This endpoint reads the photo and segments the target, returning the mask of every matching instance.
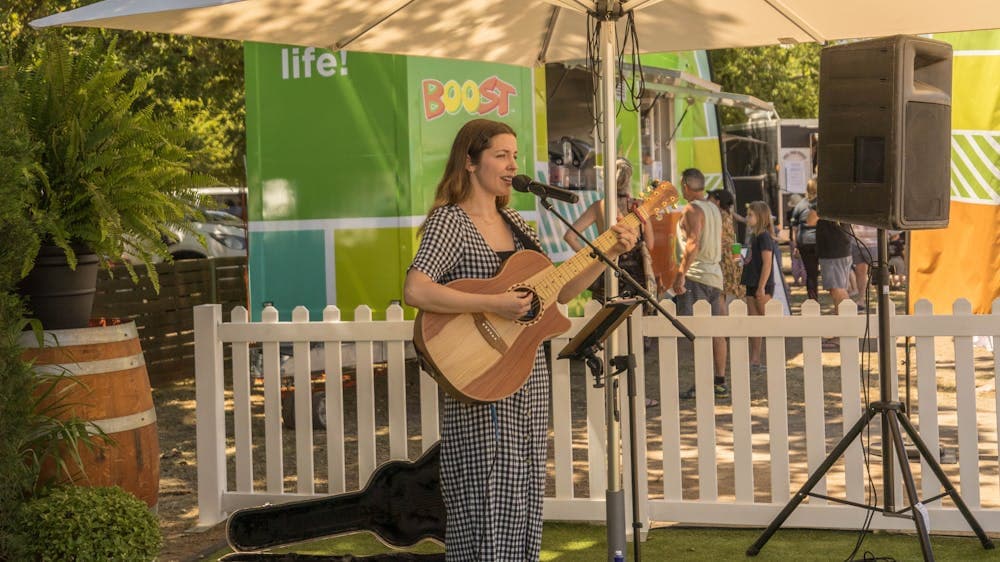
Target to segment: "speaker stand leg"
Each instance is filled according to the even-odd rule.
[[[882,425],[883,473],[883,496],[884,508],[865,506],[852,502],[827,497],[826,499],[882,513],[887,516],[912,517],[918,534],[924,559],[931,562],[934,558],[929,537],[928,520],[923,502],[919,499],[900,429],[900,424],[915,444],[918,450],[979,539],[985,550],[994,546],[954,488],[943,471],[905,415],[901,402],[888,400],[892,390],[891,364],[895,357],[888,310],[893,306],[889,297],[887,235],[885,229],[877,230],[878,240],[878,329],[880,380],[880,400],[869,405],[862,416],[841,440],[821,465],[745,553],[749,556],[755,556],[818,482],[871,420],[878,414]],[[910,507],[897,511],[894,507],[894,460],[898,460]]]
[[[912,424],[903,412],[898,412],[897,417],[901,425],[920,454],[936,477],[946,493],[957,507],[985,549],[989,550],[994,549],[995,545],[982,528],[943,470],[938,461],[933,455]]]
[[[844,436],[823,462],[796,493],[755,542],[745,552],[749,556],[756,556],[771,537],[785,521],[799,504],[810,494],[812,490],[860,434],[877,412],[874,407],[868,407],[859,419]]]

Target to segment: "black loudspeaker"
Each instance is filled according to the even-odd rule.
[[[818,212],[822,218],[895,230],[943,228],[948,225],[950,201],[952,46],[946,43],[914,36],[895,36],[826,47],[821,52],[819,103],[818,188]]]

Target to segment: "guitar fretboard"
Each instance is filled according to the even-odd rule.
[[[588,267],[598,260],[589,246],[585,246],[571,258],[558,266],[534,286],[539,297],[545,302],[554,302],[563,287]],[[601,251],[606,252],[614,246],[617,240],[616,234],[610,228],[592,241],[593,245]],[[641,221],[637,213],[643,213],[641,206],[620,221],[623,224],[637,229]]]

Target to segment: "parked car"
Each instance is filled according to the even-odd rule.
[[[200,209],[203,218],[192,219],[189,223],[194,233],[178,228],[172,229],[170,234],[164,237],[169,252],[174,260],[195,259],[214,257],[235,257],[247,255],[247,228],[241,219],[224,211],[209,209]],[[135,265],[142,263],[136,256],[126,253],[125,258]],[[163,261],[154,256],[154,264]]]
[[[174,231],[174,241],[167,247],[175,260],[214,257],[228,257],[245,256],[247,252],[247,233],[245,223],[239,218],[225,211],[207,209],[203,209],[204,221],[191,221],[192,228],[204,238],[204,244],[198,237],[183,231]]]
[[[245,222],[247,218],[246,214],[247,202],[247,189],[244,187],[234,187],[224,186],[222,187],[212,187],[196,188],[195,191],[202,197],[211,199],[215,203],[211,208],[227,212],[239,218]]]

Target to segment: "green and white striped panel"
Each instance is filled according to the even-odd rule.
[[[539,206],[537,213],[537,219],[538,231],[542,246],[550,259],[554,262],[559,263],[571,257],[575,252],[563,241],[563,236],[567,229],[562,223],[547,210]],[[579,200],[576,204],[554,201],[553,205],[556,210],[570,221],[574,221],[594,202],[602,198],[602,193],[595,190],[575,191],[579,196]],[[592,226],[582,233],[590,240],[597,236],[597,228]]]
[[[951,144],[952,150],[951,183],[951,196],[953,200],[968,203],[1000,204],[1000,131],[964,130],[953,130]]]
[[[705,180],[706,190],[710,191],[722,188],[723,184],[722,173],[716,174],[705,174]],[[678,184],[678,190],[680,187]]]

